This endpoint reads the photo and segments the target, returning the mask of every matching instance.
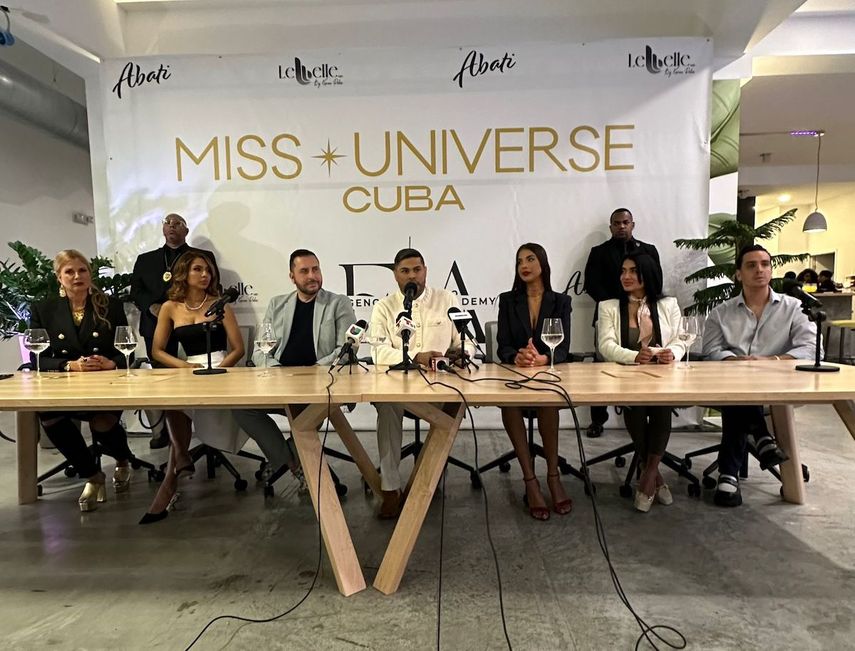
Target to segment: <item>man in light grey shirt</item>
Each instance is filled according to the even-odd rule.
[[[309,250],[299,249],[291,253],[289,277],[295,286],[295,291],[271,298],[264,320],[271,323],[277,340],[276,348],[268,353],[255,349],[252,359],[256,366],[291,366],[328,365],[333,362],[340,347],[344,343],[347,330],[356,320],[350,299],[346,296],[335,294],[322,289],[323,279],[317,256]],[[287,444],[279,428],[266,410],[254,409],[239,409],[232,412],[235,420],[245,432],[258,443],[268,460],[273,475],[271,481],[290,468],[299,477],[299,463]]]
[[[794,298],[774,292],[770,286],[772,273],[771,256],[763,246],[753,244],[742,248],[736,260],[736,277],[743,287],[741,294],[714,308],[707,318],[703,351],[709,359],[731,362],[764,359],[814,359],[816,347],[816,327],[802,311],[801,302]],[[787,461],[787,455],[778,447],[766,426],[762,406],[727,406],[720,409],[722,416],[722,443],[719,455],[719,479],[713,502],[720,506],[739,506],[742,502],[737,477],[743,461],[749,433],[753,438],[762,469]]]

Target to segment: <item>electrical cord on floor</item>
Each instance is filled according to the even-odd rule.
[[[12,443],[16,443],[16,440],[11,438],[7,436],[1,431],[0,432],[0,438],[7,441]]]
[[[446,483],[447,471],[447,465],[443,470],[442,486],[441,519],[439,553],[439,567],[437,593],[437,616],[436,647],[437,651],[441,649],[441,624],[442,602],[442,580],[443,560],[444,538],[445,512]]]
[[[441,386],[453,390],[460,396],[470,421],[473,437],[475,453],[475,469],[478,476],[484,503],[485,524],[487,536],[494,562],[497,580],[499,605],[503,631],[506,643],[509,651],[513,649],[509,636],[504,606],[504,601],[500,565],[492,536],[489,515],[489,506],[487,493],[483,483],[480,479],[477,434],[473,414],[464,394],[458,388],[443,382],[430,380],[419,366],[418,371],[428,386]],[[439,615],[441,606],[442,552],[442,542],[444,530],[445,484],[446,470],[444,467],[442,499],[442,508],[443,516],[441,522],[440,541],[440,560],[439,587],[437,629],[437,648],[439,651],[441,621]]]
[[[330,367],[327,371],[331,379],[325,388],[328,400],[327,405],[327,416],[323,440],[321,446],[317,482],[318,489],[317,493],[318,549],[316,568],[310,585],[305,594],[292,606],[277,615],[267,618],[251,618],[235,615],[220,615],[210,620],[187,647],[184,651],[189,651],[202,637],[208,629],[215,623],[222,620],[230,620],[252,624],[260,624],[269,623],[281,619],[294,611],[306,601],[313,591],[319,577],[322,562],[323,548],[322,530],[320,520],[322,492],[320,488],[324,461],[324,450],[329,430],[331,407],[331,388],[335,381],[335,376]]]
[[[642,641],[646,640],[654,650],[660,650],[653,638],[673,649],[684,649],[687,645],[687,639],[679,630],[672,626],[661,624],[650,625],[635,611],[622,585],[616,570],[611,560],[604,526],[598,510],[594,488],[590,479],[578,417],[571,397],[565,388],[560,385],[560,377],[547,371],[538,371],[532,377],[514,368],[501,363],[496,365],[524,378],[520,380],[509,380],[505,378],[483,378],[471,379],[453,370],[451,371],[461,380],[474,383],[482,381],[500,381],[510,388],[556,393],[565,400],[573,418],[580,458],[581,468],[588,495],[591,501],[598,544],[607,563],[611,581],[620,601],[633,617],[641,631],[635,645],[637,651]],[[670,631],[678,637],[677,641],[671,641],[661,636],[658,631]],[[533,384],[549,385],[537,387]]]
[[[144,422],[143,417],[144,409],[139,409],[134,411],[134,415],[138,418],[139,423],[146,429],[152,431],[156,428],[163,423],[166,411],[161,411],[160,415],[154,423],[149,425]]]

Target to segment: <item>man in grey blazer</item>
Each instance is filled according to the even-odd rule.
[[[335,294],[322,289],[323,279],[317,255],[306,249],[297,249],[291,255],[289,276],[296,289],[291,293],[272,297],[264,319],[271,323],[278,341],[276,348],[268,354],[256,349],[252,358],[256,366],[290,366],[329,365],[335,360],[336,354],[345,341],[346,331],[356,320],[351,301],[347,296]],[[245,432],[259,443],[268,459],[271,468],[276,474],[286,466],[298,476],[299,464],[278,427],[266,410],[242,409],[233,411],[235,420]]]

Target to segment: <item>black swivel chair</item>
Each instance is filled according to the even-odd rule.
[[[62,472],[69,478],[76,477],[78,474],[75,468],[71,465],[69,461],[65,460],[37,477],[37,495],[42,496],[44,492],[42,482]],[[162,470],[158,469],[155,465],[132,456],[129,460],[132,469],[137,470],[144,467],[147,471],[149,481],[161,481],[164,476]],[[95,457],[97,465],[100,471],[101,465],[100,460],[103,453],[101,446],[96,442],[94,442],[88,447]],[[33,371],[32,364],[28,363],[23,363],[18,367],[17,371]]]

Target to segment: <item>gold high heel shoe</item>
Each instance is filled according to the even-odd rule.
[[[101,503],[106,502],[106,490],[104,481],[99,482],[87,481],[83,491],[78,500],[80,509],[83,512],[94,511],[97,507],[97,503]]]
[[[126,492],[129,490],[132,471],[130,465],[126,466],[116,466],[113,477],[113,485],[116,493]]]

